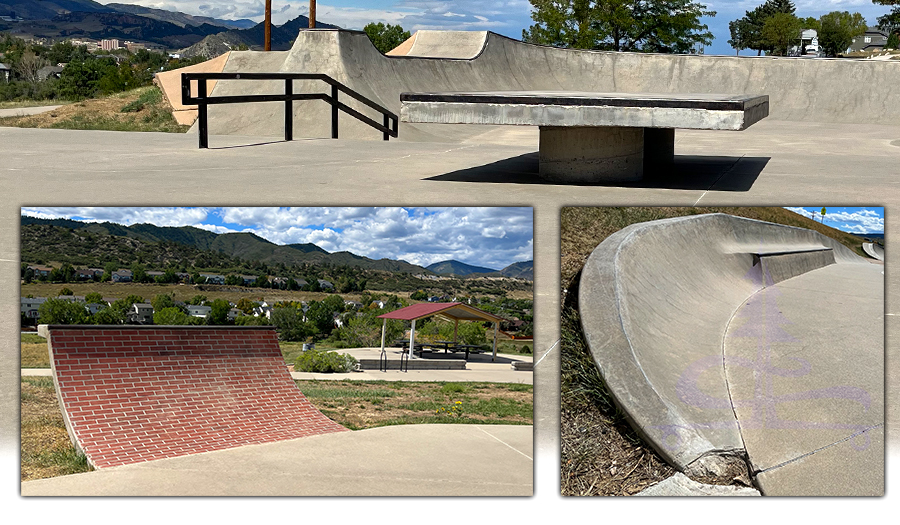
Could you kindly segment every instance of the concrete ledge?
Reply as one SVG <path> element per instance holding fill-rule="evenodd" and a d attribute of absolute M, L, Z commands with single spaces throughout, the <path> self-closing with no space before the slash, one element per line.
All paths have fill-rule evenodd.
<path fill-rule="evenodd" d="M 723 364 L 723 346 L 726 329 L 734 312 L 755 292 L 774 283 L 773 269 L 780 279 L 833 261 L 843 263 L 862 261 L 851 250 L 814 231 L 719 214 L 712 214 L 634 224 L 608 237 L 590 256 L 582 272 L 579 301 L 583 330 L 592 354 L 614 398 L 634 426 L 665 459 L 682 470 L 706 453 L 741 450 L 743 443 L 731 402 Z M 762 265 L 760 253 L 780 253 Z"/>
<path fill-rule="evenodd" d="M 872 243 L 863 243 L 862 248 L 865 253 L 869 256 L 880 261 L 884 261 L 884 249 L 882 246 Z"/>
<path fill-rule="evenodd" d="M 407 361 L 409 370 L 466 370 L 466 361 L 457 359 L 443 359 L 439 360 L 419 359 L 411 359 Z M 359 359 L 360 370 L 380 370 L 380 363 L 378 359 Z M 400 370 L 400 360 L 396 360 L 388 359 L 387 364 L 387 370 Z"/>

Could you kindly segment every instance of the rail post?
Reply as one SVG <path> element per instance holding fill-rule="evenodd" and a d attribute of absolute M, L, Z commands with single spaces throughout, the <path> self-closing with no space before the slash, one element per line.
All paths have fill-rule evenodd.
<path fill-rule="evenodd" d="M 208 109 L 206 100 L 207 90 L 206 78 L 198 78 L 198 108 L 199 130 L 199 147 L 202 149 L 208 149 Z"/>
<path fill-rule="evenodd" d="M 293 94 L 292 87 L 293 80 L 289 78 L 285 80 L 285 93 L 286 97 L 285 104 L 285 123 L 284 125 L 285 141 L 292 141 L 293 124 L 292 97 Z"/>
<path fill-rule="evenodd" d="M 339 109 L 337 104 L 338 100 L 338 89 L 337 85 L 332 85 L 331 94 L 333 102 L 332 107 L 332 138 L 337 140 L 338 136 L 338 127 Z"/>
<path fill-rule="evenodd" d="M 386 113 L 383 117 L 383 123 L 385 128 L 390 128 L 390 119 L 389 117 Z M 383 140 L 388 141 L 389 141 L 390 135 L 388 132 L 384 132 L 383 135 Z"/>

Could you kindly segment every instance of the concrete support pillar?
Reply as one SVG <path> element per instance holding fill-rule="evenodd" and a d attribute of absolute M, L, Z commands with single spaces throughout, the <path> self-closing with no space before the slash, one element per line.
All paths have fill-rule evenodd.
<path fill-rule="evenodd" d="M 540 161 L 540 175 L 542 179 L 554 182 L 571 183 L 590 183 L 619 182 L 640 180 L 643 175 L 644 128 L 606 127 L 553 127 L 541 126 L 539 151 Z"/>
<path fill-rule="evenodd" d="M 498 321 L 493 324 L 493 339 L 492 362 L 494 362 L 496 358 L 497 350 L 497 342 L 499 326 Z"/>
<path fill-rule="evenodd" d="M 644 128 L 644 168 L 648 171 L 666 167 L 671 165 L 674 161 L 674 153 L 675 131 L 673 128 Z"/>

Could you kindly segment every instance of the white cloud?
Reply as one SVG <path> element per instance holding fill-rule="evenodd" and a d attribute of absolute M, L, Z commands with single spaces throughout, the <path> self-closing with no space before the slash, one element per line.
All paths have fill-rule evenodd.
<path fill-rule="evenodd" d="M 453 259 L 470 264 L 500 269 L 514 262 L 533 259 L 533 214 L 531 208 L 322 208 L 239 207 L 230 208 L 23 208 L 22 214 L 48 218 L 84 218 L 91 221 L 107 221 L 125 224 L 148 222 L 162 226 L 190 225 L 218 233 L 250 232 L 277 244 L 312 243 L 330 252 L 345 251 L 375 259 L 400 259 L 423 266 L 444 260 Z"/>
<path fill-rule="evenodd" d="M 879 233 L 884 232 L 884 220 L 876 211 L 869 209 L 863 209 L 851 212 L 843 211 L 830 211 L 826 206 L 826 213 L 824 219 L 825 224 L 847 232 L 856 233 Z M 818 209 L 811 212 L 799 207 L 786 207 L 785 209 L 820 222 L 822 218 Z"/>

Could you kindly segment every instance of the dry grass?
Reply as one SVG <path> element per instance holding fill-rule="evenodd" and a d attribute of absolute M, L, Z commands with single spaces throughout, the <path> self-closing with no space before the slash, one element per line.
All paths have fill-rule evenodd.
<path fill-rule="evenodd" d="M 533 389 L 532 385 L 487 383 L 386 382 L 356 381 L 297 381 L 299 388 L 318 409 L 338 423 L 354 430 L 382 426 L 404 424 L 453 423 L 482 424 L 533 424 Z"/>
<path fill-rule="evenodd" d="M 21 379 L 21 481 L 33 480 L 89 471 L 89 467 L 84 456 L 77 453 L 69 439 L 58 403 L 52 379 L 45 377 L 27 377 Z"/>
<path fill-rule="evenodd" d="M 185 133 L 189 127 L 179 125 L 172 116 L 170 108 L 156 85 L 136 89 L 104 97 L 69 104 L 48 112 L 29 116 L 0 118 L 0 126 L 38 128 L 124 131 Z M 134 104 L 140 100 L 146 101 L 139 111 L 121 111 L 130 104 Z"/>
<path fill-rule="evenodd" d="M 615 406 L 582 336 L 577 300 L 580 273 L 588 257 L 597 245 L 613 233 L 631 224 L 672 217 L 718 212 L 815 230 L 835 239 L 860 254 L 862 240 L 781 208 L 766 207 L 711 208 L 649 207 L 610 208 L 566 207 L 561 210 L 561 282 L 562 289 L 561 350 L 561 491 L 563 495 L 630 495 L 672 475 L 674 471 L 656 452 L 639 438 Z"/>

